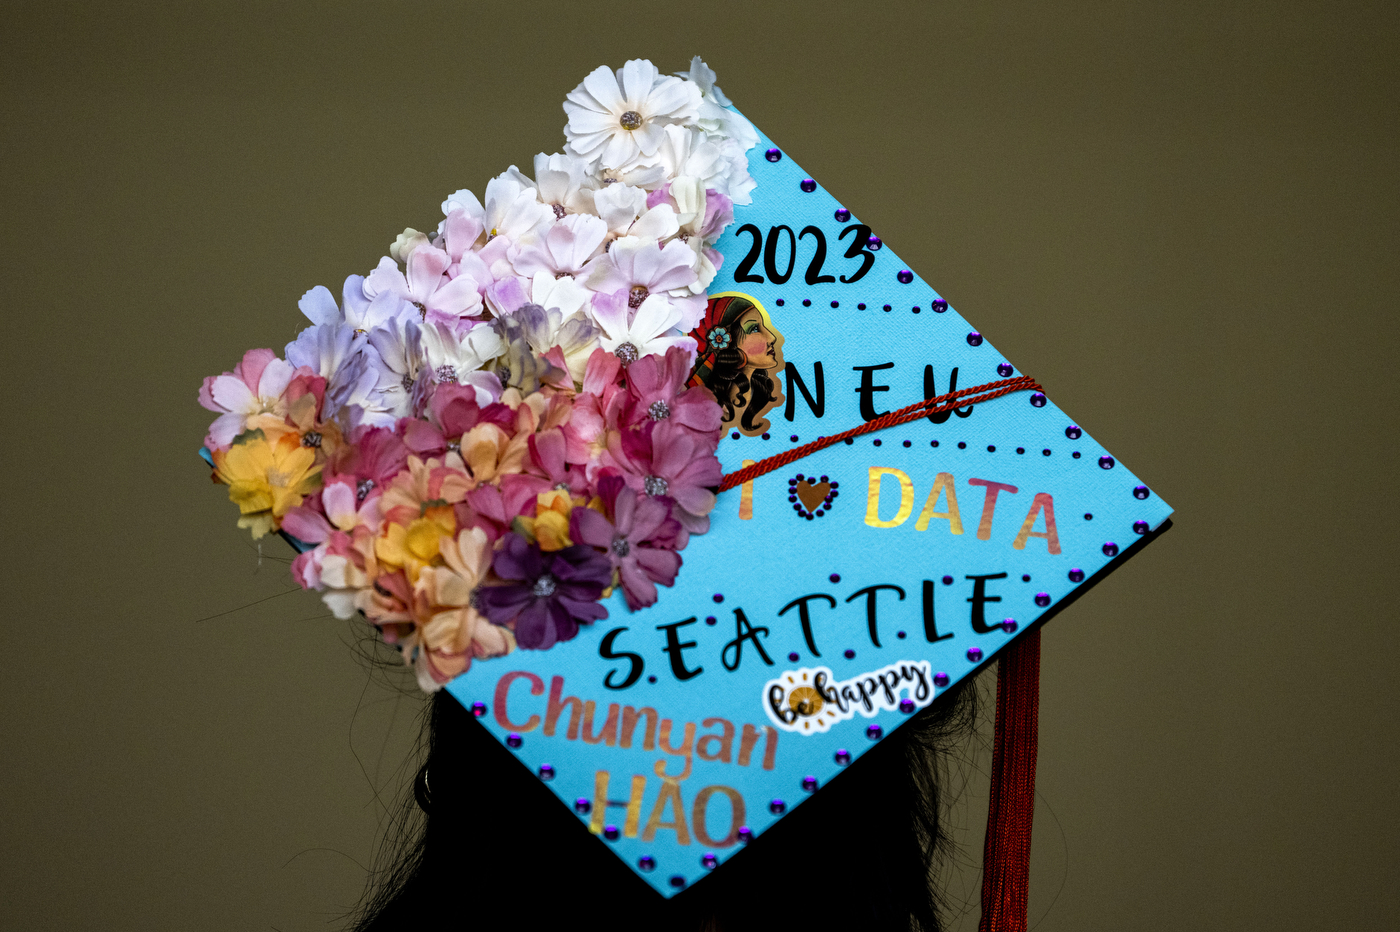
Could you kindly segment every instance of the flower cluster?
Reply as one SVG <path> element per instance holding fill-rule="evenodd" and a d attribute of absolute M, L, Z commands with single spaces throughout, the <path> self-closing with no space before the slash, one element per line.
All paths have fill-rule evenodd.
<path fill-rule="evenodd" d="M 486 184 L 484 202 L 465 189 L 448 196 L 436 231 L 404 230 L 372 272 L 346 278 L 340 302 L 320 285 L 303 295 L 299 306 L 311 323 L 278 357 L 271 349 L 250 350 L 234 370 L 205 380 L 198 400 L 218 415 L 204 441 L 215 471 L 255 538 L 279 530 L 306 546 L 291 568 L 299 585 L 319 591 L 338 618 L 360 612 L 404 655 L 424 689 L 436 689 L 480 658 L 552 646 L 608 612 L 600 601 L 619 587 L 631 609 L 655 603 L 658 585 L 672 585 L 690 534 L 706 532 L 719 480 L 720 407 L 707 389 L 690 385 L 697 347 L 688 334 L 705 315 L 708 287 L 722 259 L 713 245 L 753 189 L 745 154 L 758 137 L 714 84 L 714 74 L 697 58 L 682 76 L 664 76 L 647 60 L 593 71 L 567 98 L 564 153 L 536 156 L 533 179 L 513 167 Z"/>

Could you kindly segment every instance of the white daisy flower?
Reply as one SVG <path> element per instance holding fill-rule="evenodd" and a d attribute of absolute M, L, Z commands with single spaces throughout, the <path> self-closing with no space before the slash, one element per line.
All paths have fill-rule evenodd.
<path fill-rule="evenodd" d="M 451 327 L 443 324 L 435 324 L 422 327 L 422 345 L 425 364 L 435 382 L 444 383 L 472 384 L 471 374 L 479 371 L 488 362 L 501 354 L 505 346 L 493 328 L 486 324 L 477 325 L 461 335 Z"/>
<path fill-rule="evenodd" d="M 661 295 L 652 295 L 634 309 L 630 308 L 626 293 L 620 292 L 613 295 L 597 295 L 593 302 L 593 318 L 600 331 L 599 340 L 604 349 L 615 354 L 626 366 L 645 355 L 664 355 L 671 346 L 679 346 L 693 353 L 695 346 L 694 340 L 675 331 L 681 320 L 681 312 Z"/>
<path fill-rule="evenodd" d="M 694 56 L 689 72 L 676 72 L 679 77 L 686 78 L 700 89 L 703 95 L 696 123 L 708 133 L 721 135 L 735 140 L 744 151 L 751 148 L 759 142 L 757 132 L 749 121 L 738 113 L 728 109 L 733 104 L 715 83 L 716 73 L 704 63 L 699 56 Z"/>
<path fill-rule="evenodd" d="M 698 114 L 702 97 L 700 87 L 675 77 L 661 77 L 658 70 L 649 60 L 631 60 L 615 73 L 605 66 L 600 66 L 567 96 L 564 108 L 569 117 L 565 130 L 570 149 L 581 157 L 606 169 L 624 168 L 641 156 L 652 157 L 660 144 L 665 124 L 692 122 Z"/>

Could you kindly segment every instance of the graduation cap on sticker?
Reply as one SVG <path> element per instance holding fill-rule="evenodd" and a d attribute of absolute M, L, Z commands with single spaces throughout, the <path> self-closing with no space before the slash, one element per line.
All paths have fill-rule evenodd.
<path fill-rule="evenodd" d="M 593 72 L 569 97 L 569 151 L 537 158 L 533 181 L 514 169 L 490 183 L 484 207 L 469 191 L 452 195 L 435 234 L 407 231 L 372 275 L 347 281 L 341 306 L 322 288 L 302 299 L 312 326 L 280 358 L 255 349 L 234 372 L 207 380 L 200 400 L 219 413 L 205 451 L 255 535 L 276 528 L 303 551 L 292 572 L 344 618 L 359 610 L 402 652 L 426 688 L 444 687 L 481 726 L 470 734 L 515 758 L 588 843 L 576 858 L 615 858 L 664 898 L 693 887 L 814 800 L 859 782 L 845 775 L 993 659 L 1002 658 L 983 914 L 990 928 L 1024 928 L 1040 625 L 1165 529 L 1171 510 L 845 207 L 733 109 L 699 59 L 685 78 L 663 78 L 645 61 Z M 797 895 L 841 872 L 837 852 L 805 851 L 772 883 L 775 893 Z M 434 808 L 432 765 L 419 774 L 419 802 Z"/>

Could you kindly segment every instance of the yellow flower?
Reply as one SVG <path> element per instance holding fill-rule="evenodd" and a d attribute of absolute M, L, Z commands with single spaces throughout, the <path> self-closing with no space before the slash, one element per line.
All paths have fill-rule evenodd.
<path fill-rule="evenodd" d="M 543 552 L 559 551 L 574 544 L 569 536 L 570 516 L 574 507 L 588 507 L 601 513 L 603 509 L 602 500 L 596 496 L 589 502 L 582 498 L 572 498 L 563 490 L 551 489 L 537 495 L 536 517 L 521 516 L 515 520 L 529 537 L 533 539 Z"/>
<path fill-rule="evenodd" d="M 320 467 L 315 464 L 315 451 L 302 445 L 295 434 L 284 434 L 269 442 L 260 430 L 243 433 L 227 450 L 213 452 L 217 478 L 229 486 L 229 499 L 241 509 L 238 526 L 250 529 L 255 540 L 280 527 L 280 521 L 287 511 L 301 504 L 303 497 L 321 486 Z"/>
<path fill-rule="evenodd" d="M 422 515 L 406 525 L 392 522 L 385 525 L 384 534 L 375 541 L 375 554 L 380 562 L 391 569 L 403 569 L 409 582 L 415 583 L 423 568 L 439 561 L 441 542 L 445 534 L 449 540 L 456 530 L 455 516 L 452 507 L 438 506 L 425 508 Z"/>

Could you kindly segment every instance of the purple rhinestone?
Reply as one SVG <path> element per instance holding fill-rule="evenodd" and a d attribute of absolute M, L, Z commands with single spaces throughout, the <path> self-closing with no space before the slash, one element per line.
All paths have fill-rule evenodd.
<path fill-rule="evenodd" d="M 681 875 L 672 875 L 669 879 L 670 886 L 676 889 L 683 889 L 686 885 L 686 879 Z"/>
<path fill-rule="evenodd" d="M 824 515 L 824 509 L 818 508 L 814 513 L 815 516 L 819 517 Z"/>
<path fill-rule="evenodd" d="M 916 704 L 910 699 L 906 698 L 900 701 L 899 708 L 900 712 L 904 714 L 912 714 L 916 709 Z"/>
<path fill-rule="evenodd" d="M 737 431 L 733 431 L 731 434 L 731 439 L 736 440 L 740 438 L 740 433 Z"/>
<path fill-rule="evenodd" d="M 1027 582 L 1031 581 L 1031 576 L 1028 574 L 1022 574 L 1022 581 Z"/>
<path fill-rule="evenodd" d="M 474 716 L 478 718 L 484 717 L 487 713 L 488 709 L 485 703 L 481 702 L 474 702 L 472 705 L 471 710 Z"/>
<path fill-rule="evenodd" d="M 860 310 L 865 310 L 866 308 L 866 304 L 864 303 L 858 303 L 857 308 Z"/>
<path fill-rule="evenodd" d="M 913 280 L 913 275 L 912 271 L 906 269 L 898 272 L 897 275 L 897 280 L 903 284 L 910 284 Z"/>
<path fill-rule="evenodd" d="M 788 497 L 789 503 L 793 503 L 797 502 L 797 497 L 794 495 Z"/>
<path fill-rule="evenodd" d="M 1108 542 L 1103 545 L 1102 551 L 1106 556 L 1113 557 L 1117 555 L 1119 551 L 1119 548 L 1117 544 L 1113 542 Z"/>
<path fill-rule="evenodd" d="M 719 593 L 715 593 L 712 598 L 715 603 L 721 603 L 725 600 L 723 594 Z"/>
<path fill-rule="evenodd" d="M 718 864 L 718 859 L 716 855 L 712 853 L 706 853 L 702 856 L 701 863 L 704 868 L 708 870 L 712 870 L 716 868 Z"/>
<path fill-rule="evenodd" d="M 829 580 L 833 583 L 839 583 L 841 578 L 839 574 L 833 573 L 829 575 Z"/>
<path fill-rule="evenodd" d="M 981 649 L 977 647 L 971 647 L 966 653 L 967 659 L 972 662 L 976 663 L 982 659 L 983 653 Z"/>
<path fill-rule="evenodd" d="M 656 862 L 653 856 L 647 855 L 641 857 L 638 862 L 638 868 L 644 872 L 650 872 L 654 870 L 656 866 Z"/>
<path fill-rule="evenodd" d="M 769 440 L 770 438 L 770 434 L 766 432 L 761 435 L 763 440 Z"/>
<path fill-rule="evenodd" d="M 1040 607 L 1048 607 L 1051 601 L 1050 594 L 1043 592 L 1036 594 L 1034 598 L 1035 604 Z"/>
<path fill-rule="evenodd" d="M 575 811 L 580 814 L 589 814 L 592 808 L 591 801 L 585 797 L 580 797 L 575 800 L 574 805 Z"/>
<path fill-rule="evenodd" d="M 1018 625 L 1015 619 L 1008 618 L 1003 620 L 1001 624 L 1002 629 L 1007 633 L 1013 633 L 1017 630 Z"/>
<path fill-rule="evenodd" d="M 799 660 L 799 655 L 796 651 L 788 653 L 788 657 L 789 661 L 795 663 Z"/>
<path fill-rule="evenodd" d="M 1079 439 L 1082 435 L 1082 430 L 1078 426 L 1070 425 L 1065 430 L 1066 437 L 1070 439 Z"/>
<path fill-rule="evenodd" d="M 888 304 L 883 305 L 883 309 L 886 313 L 892 311 L 892 305 Z"/>
<path fill-rule="evenodd" d="M 516 733 L 512 733 L 507 736 L 506 741 L 507 745 L 512 748 L 520 748 L 523 742 L 522 736 Z"/>
<path fill-rule="evenodd" d="M 907 636 L 906 632 L 902 630 L 897 631 L 896 635 L 898 639 L 905 639 Z"/>
<path fill-rule="evenodd" d="M 741 826 L 737 833 L 737 836 L 739 843 L 747 845 L 753 838 L 753 830 L 747 826 Z"/>
<path fill-rule="evenodd" d="M 1034 392 L 1030 397 L 1030 402 L 1032 406 L 1039 407 L 1044 407 L 1047 402 L 1046 395 L 1041 392 Z"/>
<path fill-rule="evenodd" d="M 918 306 L 914 306 L 911 311 L 915 314 L 921 313 L 921 308 Z"/>
<path fill-rule="evenodd" d="M 620 837 L 620 832 L 617 826 L 613 825 L 606 825 L 603 832 L 605 838 L 609 840 L 616 840 Z"/>
<path fill-rule="evenodd" d="M 954 581 L 953 577 L 950 575 L 946 575 L 942 577 L 942 583 L 945 585 L 952 585 Z"/>
<path fill-rule="evenodd" d="M 804 307 L 811 307 L 811 299 L 804 299 L 802 303 Z"/>
<path fill-rule="evenodd" d="M 1101 468 L 1106 470 L 1114 467 L 1115 461 L 1113 457 L 1106 455 L 1099 458 L 1098 463 Z"/>
<path fill-rule="evenodd" d="M 983 336 L 979 333 L 974 331 L 967 335 L 966 340 L 968 344 L 975 347 L 981 345 L 983 341 Z"/>
<path fill-rule="evenodd" d="M 833 481 L 829 483 L 833 490 L 839 489 L 839 482 Z M 826 481 L 826 477 L 823 477 L 823 481 Z"/>
<path fill-rule="evenodd" d="M 871 235 L 868 239 L 867 244 L 867 248 L 871 250 L 877 251 L 883 246 L 882 241 L 878 236 Z"/>
<path fill-rule="evenodd" d="M 843 223 L 848 222 L 851 216 L 850 211 L 844 208 L 840 208 L 835 211 L 834 217 L 837 221 Z"/>
<path fill-rule="evenodd" d="M 1136 499 L 1143 500 L 1147 499 L 1150 495 L 1149 489 L 1145 486 L 1139 485 L 1133 489 L 1133 494 Z"/>
<path fill-rule="evenodd" d="M 838 308 L 839 306 L 839 301 L 834 300 L 830 302 L 830 306 L 833 308 Z"/>
<path fill-rule="evenodd" d="M 779 297 L 775 302 L 778 307 L 784 306 L 785 300 Z"/>
<path fill-rule="evenodd" d="M 1015 451 L 1019 454 L 1024 454 L 1025 452 L 1025 448 L 1023 447 L 1017 447 Z"/>
<path fill-rule="evenodd" d="M 769 162 L 777 162 L 782 159 L 782 154 L 780 150 L 776 148 L 771 148 L 766 151 L 765 156 Z"/>
<path fill-rule="evenodd" d="M 866 728 L 866 735 L 871 740 L 878 740 L 883 737 L 883 731 L 882 727 L 876 724 L 872 724 Z"/>
<path fill-rule="evenodd" d="M 997 450 L 996 449 L 995 445 L 988 445 L 987 450 L 989 452 L 994 452 Z"/>
<path fill-rule="evenodd" d="M 555 773 L 555 768 L 549 764 L 542 764 L 538 769 L 538 774 L 541 780 L 546 781 L 550 781 L 554 779 Z"/>
<path fill-rule="evenodd" d="M 801 190 L 808 193 L 815 191 L 817 186 L 815 181 L 809 178 L 807 179 L 803 179 L 800 183 Z"/>
<path fill-rule="evenodd" d="M 1083 581 L 1085 577 L 1085 574 L 1083 570 L 1078 568 L 1073 568 L 1068 572 L 1068 577 L 1071 582 L 1078 583 Z"/>
<path fill-rule="evenodd" d="M 855 651 L 852 649 L 847 649 L 842 653 L 846 659 L 850 660 L 855 658 Z"/>
<path fill-rule="evenodd" d="M 934 683 L 936 687 L 942 688 L 947 686 L 950 680 L 949 675 L 942 671 L 935 673 L 934 679 Z"/>
<path fill-rule="evenodd" d="M 654 684 L 657 682 L 657 677 L 654 675 L 648 675 L 648 682 Z"/>
<path fill-rule="evenodd" d="M 828 482 L 829 478 L 826 474 L 819 477 L 819 482 Z"/>
<path fill-rule="evenodd" d="M 1084 518 L 1087 522 L 1087 520 L 1092 520 L 1093 518 L 1093 514 L 1091 513 L 1085 513 Z"/>
<path fill-rule="evenodd" d="M 705 622 L 708 626 L 713 626 L 717 624 L 717 618 L 711 615 L 706 617 Z"/>
<path fill-rule="evenodd" d="M 1051 450 L 1047 448 L 1042 450 L 1042 456 L 1051 456 Z"/>
<path fill-rule="evenodd" d="M 790 442 L 797 442 L 800 436 L 796 435 L 790 435 Z"/>
<path fill-rule="evenodd" d="M 1010 377 L 1013 373 L 1014 369 L 1008 362 L 998 364 L 996 372 L 1003 377 Z"/>
<path fill-rule="evenodd" d="M 808 775 L 803 778 L 801 782 L 801 786 L 803 790 L 809 793 L 815 792 L 818 787 L 818 779 L 814 776 Z"/>
<path fill-rule="evenodd" d="M 836 750 L 834 757 L 835 762 L 841 766 L 845 766 L 849 764 L 852 758 L 850 752 L 844 748 Z"/>
<path fill-rule="evenodd" d="M 933 311 L 937 313 L 943 313 L 947 311 L 948 307 L 947 301 L 942 299 L 934 300 L 931 306 Z"/>
<path fill-rule="evenodd" d="M 911 441 L 907 440 L 905 440 L 904 442 L 903 440 L 903 445 L 906 449 L 907 448 L 911 447 Z"/>
<path fill-rule="evenodd" d="M 783 814 L 786 810 L 786 804 L 784 800 L 774 798 L 769 804 L 769 809 L 772 814 L 778 815 Z"/>
<path fill-rule="evenodd" d="M 877 447 L 882 445 L 882 440 L 878 439 L 873 440 L 873 445 Z"/>
<path fill-rule="evenodd" d="M 795 478 L 795 481 L 802 481 L 808 478 L 802 473 L 798 473 Z"/>
<path fill-rule="evenodd" d="M 965 449 L 966 447 L 966 442 L 962 441 L 961 440 L 958 444 L 958 448 L 961 449 Z"/>
<path fill-rule="evenodd" d="M 1134 532 L 1140 535 L 1146 534 L 1149 530 L 1149 526 L 1147 522 L 1139 520 L 1139 521 L 1134 522 L 1133 527 Z"/>

